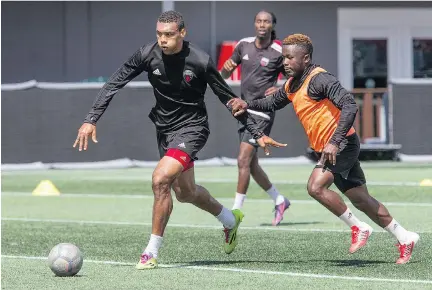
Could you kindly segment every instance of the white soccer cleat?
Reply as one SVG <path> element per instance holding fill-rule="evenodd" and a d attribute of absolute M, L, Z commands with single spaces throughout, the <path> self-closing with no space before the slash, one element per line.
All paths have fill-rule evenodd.
<path fill-rule="evenodd" d="M 144 270 L 157 268 L 158 264 L 156 259 L 155 259 L 151 253 L 142 253 L 140 257 L 140 261 L 137 263 L 136 268 L 136 269 L 140 270 Z"/>

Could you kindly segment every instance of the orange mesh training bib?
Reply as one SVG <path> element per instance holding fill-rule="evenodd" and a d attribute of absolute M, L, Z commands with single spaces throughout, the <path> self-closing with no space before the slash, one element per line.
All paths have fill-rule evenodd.
<path fill-rule="evenodd" d="M 287 82 L 285 86 L 285 90 L 289 99 L 293 104 L 293 108 L 304 128 L 309 140 L 310 145 L 315 151 L 320 152 L 322 151 L 333 135 L 337 127 L 340 117 L 341 112 L 328 98 L 318 101 L 311 99 L 308 95 L 308 88 L 311 78 L 320 72 L 326 72 L 323 68 L 317 67 L 309 74 L 300 88 L 294 93 L 289 93 L 289 84 L 292 79 Z M 354 133 L 355 130 L 352 126 L 346 135 L 348 136 Z"/>

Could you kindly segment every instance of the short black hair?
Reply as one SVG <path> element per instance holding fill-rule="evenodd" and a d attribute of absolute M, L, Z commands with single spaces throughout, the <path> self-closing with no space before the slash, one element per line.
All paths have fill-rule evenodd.
<path fill-rule="evenodd" d="M 257 15 L 262 12 L 264 12 L 270 15 L 271 15 L 272 20 L 272 24 L 274 27 L 277 23 L 277 20 L 275 14 L 272 12 L 266 10 L 263 10 L 259 11 L 255 16 L 255 20 L 257 16 Z M 272 41 L 276 39 L 277 38 L 276 36 L 276 32 L 274 28 L 271 33 L 271 39 Z"/>
<path fill-rule="evenodd" d="M 182 14 L 176 11 L 170 10 L 171 11 L 166 11 L 161 14 L 158 18 L 158 22 L 163 23 L 176 23 L 178 27 L 179 32 L 180 31 L 185 28 L 185 25 Z"/>

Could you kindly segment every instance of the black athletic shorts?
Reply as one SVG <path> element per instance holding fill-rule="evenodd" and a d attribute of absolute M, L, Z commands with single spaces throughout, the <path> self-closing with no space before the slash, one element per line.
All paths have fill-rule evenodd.
<path fill-rule="evenodd" d="M 360 186 L 366 183 L 366 179 L 358 158 L 360 150 L 360 142 L 357 134 L 355 133 L 347 137 L 346 145 L 341 146 L 340 150 L 336 157 L 336 165 L 334 166 L 327 161 L 324 166 L 325 169 L 333 173 L 334 177 L 334 183 L 339 190 L 343 193 L 352 188 Z M 321 158 L 321 153 L 316 152 L 318 158 Z M 323 168 L 323 166 L 318 165 L 314 168 Z"/>
<path fill-rule="evenodd" d="M 263 117 L 250 114 L 249 117 L 255 118 L 254 119 L 258 126 L 258 129 L 268 136 L 270 135 L 273 124 L 274 118 L 274 116 L 269 116 L 270 119 L 263 118 Z M 258 143 L 256 141 L 253 137 L 251 133 L 245 128 L 245 126 L 240 123 L 239 124 L 239 128 L 238 130 L 240 143 L 241 142 L 247 143 L 257 148 L 259 147 Z"/>
<path fill-rule="evenodd" d="M 160 157 L 161 158 L 165 155 L 168 149 L 178 149 L 188 154 L 192 160 L 197 160 L 196 154 L 204 147 L 210 134 L 208 127 L 204 126 L 192 126 L 190 127 L 183 127 L 175 131 L 165 132 L 157 132 L 157 138 L 158 146 Z"/>

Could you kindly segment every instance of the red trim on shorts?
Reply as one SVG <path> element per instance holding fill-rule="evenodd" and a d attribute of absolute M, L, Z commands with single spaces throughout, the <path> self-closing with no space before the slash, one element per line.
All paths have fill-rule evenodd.
<path fill-rule="evenodd" d="M 188 154 L 181 150 L 176 148 L 171 148 L 169 149 L 168 149 L 165 155 L 171 157 L 175 159 L 181 163 L 184 169 L 183 168 L 183 172 L 188 170 L 194 167 L 194 162 Z"/>
<path fill-rule="evenodd" d="M 183 169 L 183 173 L 184 172 L 194 167 L 194 161 L 192 161 L 194 160 L 190 161 L 188 165 Z"/>

